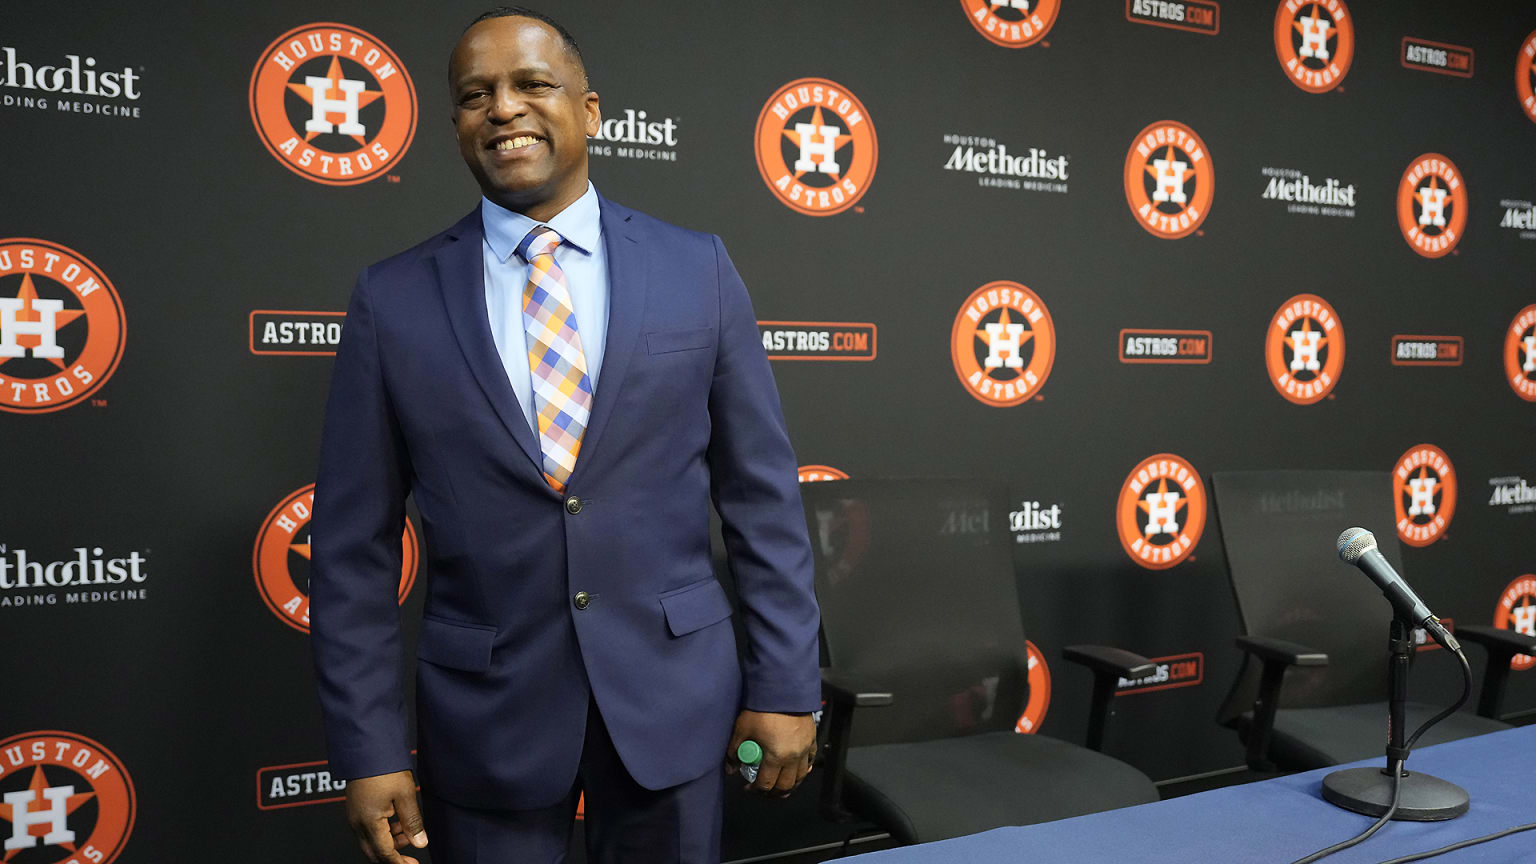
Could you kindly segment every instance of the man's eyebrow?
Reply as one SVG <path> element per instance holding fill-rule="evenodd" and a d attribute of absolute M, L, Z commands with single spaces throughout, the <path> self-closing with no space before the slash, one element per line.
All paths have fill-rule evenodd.
<path fill-rule="evenodd" d="M 459 76 L 455 82 L 455 86 L 463 86 L 469 83 L 481 82 L 504 74 L 514 78 L 523 78 L 532 76 L 541 77 L 549 77 L 554 75 L 553 69 L 549 66 L 533 64 L 520 66 L 509 70 L 495 70 L 491 69 L 477 70 L 469 70 Z"/>

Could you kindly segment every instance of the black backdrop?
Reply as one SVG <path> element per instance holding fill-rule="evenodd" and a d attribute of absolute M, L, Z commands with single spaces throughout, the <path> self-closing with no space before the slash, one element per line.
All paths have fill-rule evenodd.
<path fill-rule="evenodd" d="M 1214 519 L 1184 559 L 1162 570 L 1137 565 L 1117 540 L 1116 499 L 1144 458 L 1172 452 L 1198 471 L 1283 467 L 1392 469 L 1410 448 L 1429 442 L 1449 457 L 1458 499 L 1450 522 L 1429 546 L 1404 548 L 1407 573 L 1442 616 L 1530 628 L 1536 565 L 1532 403 L 1517 392 L 1523 331 L 1506 338 L 1533 291 L 1536 125 L 1519 102 L 1536 12 L 1527 3 L 1350 2 L 1329 48 L 1354 58 L 1337 85 L 1315 94 L 1291 83 L 1276 53 L 1276 2 L 1222 2 L 1215 27 L 1148 27 L 1140 0 L 1039 0 L 1044 35 L 1017 49 L 989 42 L 958 2 L 845 2 L 611 4 L 575 1 L 548 8 L 578 35 L 607 118 L 650 122 L 649 142 L 593 141 L 592 178 L 606 196 L 724 238 L 765 322 L 765 332 L 830 333 L 827 343 L 774 336 L 775 371 L 799 460 L 861 477 L 937 474 L 1005 478 L 1016 495 L 1016 563 L 1027 631 L 1047 665 L 1029 722 L 1043 734 L 1080 737 L 1088 680 L 1058 662 L 1061 645 L 1100 640 L 1173 661 L 1169 681 L 1120 698 L 1108 748 L 1162 780 L 1238 765 L 1237 741 L 1211 721 L 1236 665 L 1234 613 Z M 0 177 L 0 298 L 55 298 L 61 361 L 0 357 L 0 629 L 7 698 L 0 702 L 0 791 L 73 784 L 99 795 L 70 805 L 74 830 L 120 860 L 349 860 L 354 848 L 317 774 L 324 758 L 305 636 L 281 603 L 303 595 L 303 549 L 279 550 L 265 573 L 254 549 L 273 509 L 312 482 L 333 330 L 357 269 L 446 227 L 477 200 L 449 133 L 445 58 L 475 3 L 283 2 L 226 10 L 186 2 L 98 9 L 23 1 L 0 12 Z M 333 186 L 284 167 L 252 123 L 252 78 L 269 46 L 289 31 L 330 21 L 378 40 L 409 74 L 414 96 L 362 111 L 370 127 L 417 112 L 404 154 L 367 182 Z M 770 96 L 803 77 L 830 80 L 857 98 L 877 139 L 839 151 L 850 176 L 874 162 L 853 204 L 835 215 L 809 216 L 786 205 L 760 174 L 753 134 Z M 1021 405 L 995 406 L 974 397 L 957 376 L 950 341 L 957 314 L 975 289 L 1000 279 L 1027 286 L 1048 310 L 1056 339 L 1048 374 Z M 1137 132 L 1165 120 L 1196 132 L 1212 172 L 1183 182 L 1215 191 L 1196 232 L 1172 240 L 1143 229 L 1127 201 L 1126 162 Z M 1278 309 L 1302 293 L 1324 298 L 1348 335 L 1347 357 L 1327 398 L 1302 406 L 1268 382 L 1264 340 Z M 1423 154 L 1443 154 L 1459 169 L 1446 216 L 1466 219 L 1450 255 L 1417 254 L 1398 223 L 1399 180 Z M 787 813 L 814 819 L 807 797 L 779 808 L 732 798 L 727 854 L 765 854 L 836 831 L 777 828 Z M 1131 364 L 1122 330 L 1202 330 L 1210 362 Z M 141 577 L 81 586 L 18 581 L 26 562 L 71 562 L 80 550 Z M 1440 367 L 1394 363 L 1393 337 L 1423 333 L 1461 348 Z M 41 254 L 59 246 L 98 269 L 121 305 L 87 294 Z M 1306 213 L 1265 191 L 1301 177 L 1354 191 Z M 12 310 L 10 343 L 42 348 L 41 305 Z M 999 146 L 1056 176 L 976 172 Z M 1408 63 L 1412 44 L 1451 45 L 1442 74 Z M 1515 674 L 1509 709 L 1536 710 L 1536 675 Z M 1422 694 L 1453 691 L 1449 664 L 1423 662 Z M 117 767 L 91 778 L 69 762 L 84 747 Z M 63 846 L 39 845 L 15 863 L 67 861 Z M 112 797 L 113 776 L 132 777 L 134 812 Z M 117 366 L 110 336 L 114 308 L 125 333 Z M 108 835 L 126 814 L 134 820 L 125 844 Z M 421 571 L 405 617 L 419 611 Z M 39 381 L 55 402 L 33 404 Z"/>

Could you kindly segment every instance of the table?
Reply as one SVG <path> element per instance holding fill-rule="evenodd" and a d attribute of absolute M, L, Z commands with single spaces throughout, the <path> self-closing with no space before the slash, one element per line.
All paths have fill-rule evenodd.
<path fill-rule="evenodd" d="M 1321 782 L 1329 768 L 1122 809 L 1036 825 L 1002 828 L 960 838 L 853 856 L 870 864 L 970 864 L 1037 862 L 1057 864 L 1283 864 L 1358 834 L 1376 820 L 1337 808 L 1321 799 Z M 1372 864 L 1536 821 L 1536 726 L 1527 726 L 1416 750 L 1407 762 L 1408 769 L 1426 772 L 1462 786 L 1472 797 L 1468 814 L 1442 823 L 1391 822 L 1360 845 L 1324 858 L 1320 864 Z M 1429 859 L 1433 864 L 1531 864 L 1536 861 L 1536 829 Z M 1384 764 L 1384 757 L 1344 766 Z"/>

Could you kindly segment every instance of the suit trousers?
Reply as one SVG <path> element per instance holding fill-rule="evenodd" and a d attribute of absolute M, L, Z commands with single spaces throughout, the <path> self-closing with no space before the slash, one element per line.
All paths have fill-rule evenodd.
<path fill-rule="evenodd" d="M 551 807 L 532 810 L 504 810 L 469 808 L 448 802 L 423 789 L 422 801 L 432 864 L 559 864 L 566 861 L 579 797 L 585 793 L 584 814 L 586 860 L 593 864 L 719 864 L 724 778 L 723 767 L 716 767 L 699 778 L 660 790 L 648 790 L 632 779 L 615 748 L 595 702 L 590 702 L 583 750 L 576 780 L 566 798 Z"/>

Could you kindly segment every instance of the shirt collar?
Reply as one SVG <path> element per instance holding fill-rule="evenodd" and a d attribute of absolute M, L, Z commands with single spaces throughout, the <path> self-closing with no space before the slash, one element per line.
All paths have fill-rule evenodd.
<path fill-rule="evenodd" d="M 547 222 L 540 223 L 522 214 L 507 209 L 482 197 L 481 212 L 486 243 L 499 261 L 506 262 L 529 231 L 539 224 L 546 224 L 560 235 L 564 244 L 569 244 L 585 255 L 591 255 L 601 237 L 601 225 L 599 199 L 590 179 L 583 195 Z"/>

